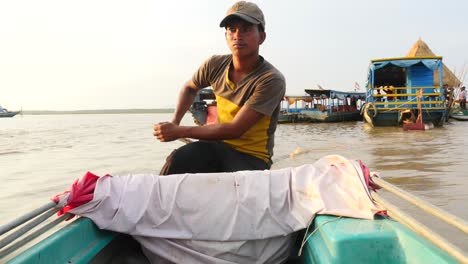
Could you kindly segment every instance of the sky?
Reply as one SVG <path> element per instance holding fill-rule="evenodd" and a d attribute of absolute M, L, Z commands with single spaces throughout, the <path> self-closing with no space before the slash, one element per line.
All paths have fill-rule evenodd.
<path fill-rule="evenodd" d="M 12 1 L 0 1 L 0 104 L 12 110 L 73 110 L 96 109 L 159 108 L 175 108 L 179 90 L 205 59 L 215 54 L 229 54 L 223 30 L 218 24 L 234 1 L 216 0 L 145 1 L 91 0 L 72 1 L 68 0 L 16 0 Z M 260 48 L 260 54 L 282 72 L 286 78 L 288 95 L 304 95 L 304 89 L 316 88 L 317 84 L 326 89 L 353 90 L 356 82 L 363 88 L 367 77 L 368 66 L 371 59 L 404 56 L 419 38 L 426 42 L 435 54 L 444 57 L 443 61 L 456 75 L 468 66 L 468 1 L 453 0 L 437 1 L 433 0 L 387 1 L 366 0 L 344 1 L 331 0 L 263 1 L 255 1 L 265 14 L 267 39 Z"/>

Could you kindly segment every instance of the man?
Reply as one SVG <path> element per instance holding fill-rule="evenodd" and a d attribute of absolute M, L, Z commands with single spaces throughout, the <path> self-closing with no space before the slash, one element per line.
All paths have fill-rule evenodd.
<path fill-rule="evenodd" d="M 191 80 L 187 81 L 180 91 L 175 113 L 171 122 L 164 122 L 154 125 L 153 135 L 161 142 L 173 141 L 182 138 L 191 138 L 201 140 L 186 145 L 174 151 L 167 159 L 166 163 L 161 171 L 161 175 L 184 173 L 211 172 L 229 172 L 243 170 L 262 170 L 271 168 L 272 161 L 274 138 L 281 100 L 285 93 L 285 80 L 282 74 L 259 54 L 259 47 L 266 39 L 264 14 L 255 3 L 240 1 L 228 9 L 226 17 L 221 21 L 220 26 L 226 28 L 225 39 L 232 54 L 211 57 L 196 71 Z M 209 86 L 212 87 L 216 96 L 218 117 L 218 123 L 204 126 L 181 126 L 180 121 L 191 105 L 198 90 Z"/>
<path fill-rule="evenodd" d="M 459 104 L 462 109 L 466 109 L 466 93 L 464 85 L 461 89 L 460 93 L 459 94 Z"/>

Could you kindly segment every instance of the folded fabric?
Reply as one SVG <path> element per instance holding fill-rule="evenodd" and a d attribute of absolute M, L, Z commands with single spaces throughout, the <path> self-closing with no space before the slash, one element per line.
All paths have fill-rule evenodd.
<path fill-rule="evenodd" d="M 383 209 L 372 201 L 364 174 L 367 169 L 362 163 L 336 155 L 323 157 L 315 163 L 292 168 L 267 171 L 242 171 L 231 173 L 217 173 L 183 174 L 165 176 L 142 174 L 119 176 L 105 176 L 98 179 L 92 200 L 85 204 L 70 210 L 70 213 L 91 218 L 100 228 L 130 234 L 141 243 L 150 260 L 163 259 L 178 263 L 255 263 L 284 261 L 288 256 L 293 233 L 308 226 L 316 214 L 326 214 L 358 218 L 373 219 L 375 213 Z"/>

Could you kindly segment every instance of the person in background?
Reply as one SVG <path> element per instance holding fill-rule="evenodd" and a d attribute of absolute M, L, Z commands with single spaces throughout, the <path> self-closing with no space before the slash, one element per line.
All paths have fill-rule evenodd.
<path fill-rule="evenodd" d="M 394 89 L 393 85 L 386 84 L 383 88 L 383 90 L 387 95 L 390 94 L 394 94 L 395 88 Z M 393 101 L 394 99 L 394 97 L 392 96 L 388 96 L 386 97 L 387 101 Z"/>
<path fill-rule="evenodd" d="M 225 28 L 225 39 L 232 54 L 224 55 L 215 55 L 206 60 L 194 74 L 192 78 L 184 84 L 180 92 L 174 115 L 170 122 L 162 122 L 154 125 L 153 134 L 159 141 L 166 142 L 184 138 L 200 139 L 199 140 L 180 147 L 169 155 L 160 173 L 161 175 L 187 173 L 214 172 L 230 172 L 242 170 L 262 170 L 271 168 L 275 133 L 281 100 L 285 94 L 286 85 L 284 75 L 259 54 L 259 47 L 266 39 L 264 14 L 255 3 L 240 1 L 229 8 L 225 17 L 221 21 L 220 26 Z M 180 121 L 191 105 L 197 93 L 200 89 L 211 86 L 216 96 L 218 120 L 216 124 L 200 126 L 180 126 Z"/>
<path fill-rule="evenodd" d="M 443 91 L 444 101 L 448 101 L 449 100 L 450 90 L 448 84 L 444 84 L 443 87 Z"/>
<path fill-rule="evenodd" d="M 382 99 L 381 92 L 383 87 L 381 86 L 380 86 L 374 90 L 376 90 L 377 98 L 376 96 L 376 100 L 377 102 L 381 102 L 383 98 Z"/>
<path fill-rule="evenodd" d="M 465 86 L 463 86 L 462 88 L 461 86 L 461 90 L 458 97 L 460 106 L 462 109 L 466 109 L 466 93 Z"/>

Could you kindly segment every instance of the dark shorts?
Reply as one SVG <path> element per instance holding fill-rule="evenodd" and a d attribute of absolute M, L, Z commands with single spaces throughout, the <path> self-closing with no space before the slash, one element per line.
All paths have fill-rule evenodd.
<path fill-rule="evenodd" d="M 220 141 L 199 141 L 190 143 L 173 151 L 167 158 L 165 164 L 161 170 L 160 175 L 178 174 L 185 173 L 200 173 L 223 172 L 233 172 L 243 170 L 261 170 L 270 169 L 271 164 L 266 162 L 261 159 L 245 153 L 235 150 L 228 145 Z"/>

